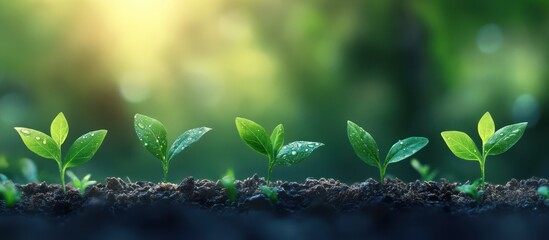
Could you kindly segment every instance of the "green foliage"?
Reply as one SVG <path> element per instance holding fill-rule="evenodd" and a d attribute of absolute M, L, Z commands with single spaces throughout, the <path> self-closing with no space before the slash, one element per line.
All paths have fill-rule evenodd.
<path fill-rule="evenodd" d="M 66 190 L 65 183 L 65 173 L 67 169 L 81 165 L 90 160 L 95 154 L 101 145 L 107 133 L 107 130 L 99 130 L 90 132 L 83 135 L 76 140 L 69 149 L 64 160 L 61 156 L 61 147 L 68 135 L 69 129 L 67 121 L 63 113 L 59 113 L 53 121 L 50 128 L 51 137 L 48 135 L 39 131 L 32 129 L 20 127 L 14 127 L 29 150 L 42 157 L 55 160 L 57 162 L 60 174 L 62 187 L 64 191 Z"/>
<path fill-rule="evenodd" d="M 203 135 L 213 129 L 206 127 L 195 128 L 186 131 L 177 138 L 168 151 L 167 148 L 167 133 L 165 128 L 161 122 L 157 120 L 147 116 L 139 114 L 136 114 L 134 118 L 134 126 L 137 136 L 144 147 L 152 154 L 161 161 L 164 173 L 163 181 L 167 183 L 167 176 L 171 159 L 195 142 L 199 140 Z"/>
<path fill-rule="evenodd" d="M 90 180 L 91 175 L 89 174 L 88 174 L 83 178 L 81 180 L 71 171 L 67 171 L 67 174 L 71 180 L 73 185 L 79 192 L 81 196 L 84 196 L 85 192 L 87 187 L 91 185 L 96 184 L 96 181 Z"/>
<path fill-rule="evenodd" d="M 505 152 L 515 145 L 522 136 L 528 123 L 525 122 L 506 126 L 496 131 L 494 122 L 489 112 L 486 112 L 479 121 L 478 126 L 478 132 L 482 142 L 482 152 L 480 152 L 474 142 L 466 133 L 457 131 L 446 131 L 441 133 L 442 137 L 454 155 L 465 160 L 478 161 L 480 165 L 481 175 L 482 189 L 484 189 L 485 183 L 485 163 L 487 156 L 501 154 Z"/>
<path fill-rule="evenodd" d="M 380 182 L 384 184 L 385 174 L 386 170 L 389 164 L 401 161 L 411 156 L 426 146 L 429 142 L 427 138 L 421 137 L 412 137 L 402 140 L 400 140 L 393 145 L 389 151 L 384 162 L 382 163 L 379 156 L 379 150 L 377 144 L 372 136 L 361 127 L 348 120 L 347 125 L 348 138 L 355 152 L 362 161 L 371 166 L 378 168 L 380 172 Z"/>
<path fill-rule="evenodd" d="M 12 181 L 8 180 L 6 176 L 2 174 L 0 174 L 0 194 L 4 200 L 6 205 L 8 208 L 12 208 L 20 199 L 20 193 L 15 185 Z"/>
<path fill-rule="evenodd" d="M 250 147 L 261 154 L 267 157 L 268 159 L 267 184 L 269 184 L 272 170 L 275 166 L 292 166 L 302 161 L 309 156 L 316 149 L 324 145 L 324 143 L 304 141 L 295 141 L 284 146 L 284 128 L 282 123 L 275 127 L 270 137 L 262 126 L 248 119 L 237 117 L 235 120 L 236 125 L 240 138 Z"/>
<path fill-rule="evenodd" d="M 21 158 L 23 159 L 20 159 L 21 172 L 27 182 L 38 182 L 38 176 L 36 164 L 31 159 L 25 158 Z"/>
<path fill-rule="evenodd" d="M 541 186 L 537 189 L 537 193 L 542 196 L 544 197 L 546 203 L 549 203 L 549 187 L 545 186 Z"/>
<path fill-rule="evenodd" d="M 226 174 L 220 181 L 222 185 L 225 189 L 225 192 L 228 198 L 231 203 L 235 203 L 237 198 L 237 193 L 235 185 L 235 178 L 234 173 L 232 169 L 228 169 Z"/>
<path fill-rule="evenodd" d="M 462 193 L 466 194 L 475 200 L 479 200 L 483 193 L 483 191 L 481 190 L 479 191 L 478 189 L 479 181 L 477 180 L 471 184 L 466 184 L 456 187 L 456 190 Z"/>
<path fill-rule="evenodd" d="M 278 200 L 278 192 L 279 188 L 277 187 L 260 186 L 260 189 L 267 198 L 269 198 L 272 203 L 276 203 Z"/>
<path fill-rule="evenodd" d="M 431 171 L 430 166 L 421 164 L 418 160 L 414 158 L 414 159 L 411 160 L 411 166 L 420 174 L 422 181 L 431 181 L 435 178 L 438 173 L 438 171 L 436 170 Z"/>

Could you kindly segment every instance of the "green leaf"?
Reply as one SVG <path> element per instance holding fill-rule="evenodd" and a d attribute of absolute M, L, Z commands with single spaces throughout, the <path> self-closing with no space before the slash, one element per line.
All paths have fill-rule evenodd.
<path fill-rule="evenodd" d="M 456 156 L 465 160 L 476 160 L 480 161 L 482 157 L 481 156 L 475 144 L 471 138 L 465 133 L 457 131 L 446 131 L 441 133 L 442 137 L 450 149 Z"/>
<path fill-rule="evenodd" d="M 107 130 L 97 130 L 85 134 L 78 138 L 73 144 L 70 148 L 63 164 L 63 168 L 68 168 L 80 165 L 90 160 L 95 154 L 101 145 L 107 133 Z"/>
<path fill-rule="evenodd" d="M 423 176 L 428 174 L 430 167 L 427 165 L 423 165 L 415 158 L 410 161 L 411 165 L 419 174 Z"/>
<path fill-rule="evenodd" d="M 54 140 L 58 145 L 60 148 L 66 139 L 68 134 L 69 128 L 67 121 L 63 113 L 61 111 L 55 118 L 52 122 L 51 125 L 50 129 L 51 135 Z"/>
<path fill-rule="evenodd" d="M 273 156 L 276 156 L 277 154 L 283 146 L 284 144 L 284 138 L 285 133 L 284 128 L 282 124 L 278 124 L 280 125 L 276 126 L 271 135 L 270 139 L 273 146 Z"/>
<path fill-rule="evenodd" d="M 22 158 L 21 160 L 20 158 L 21 171 L 22 175 L 23 175 L 27 182 L 38 182 L 38 176 L 36 164 L 30 159 L 26 158 Z"/>
<path fill-rule="evenodd" d="M 324 145 L 323 143 L 316 142 L 300 141 L 296 141 L 282 147 L 277 156 L 275 161 L 275 165 L 279 165 L 288 166 L 294 165 L 300 162 L 306 158 L 316 149 Z"/>
<path fill-rule="evenodd" d="M 191 129 L 186 131 L 178 137 L 172 145 L 169 151 L 168 156 L 168 162 L 176 155 L 183 151 L 186 148 L 192 144 L 197 141 L 206 133 L 213 129 L 206 127 L 199 127 L 201 128 L 197 128 Z"/>
<path fill-rule="evenodd" d="M 486 154 L 493 155 L 497 155 L 505 152 L 518 142 L 518 141 L 522 136 L 528 123 L 524 122 L 525 123 L 520 123 L 506 126 L 502 128 L 495 132 L 494 136 L 487 141 L 485 145 L 485 150 Z"/>
<path fill-rule="evenodd" d="M 392 146 L 388 153 L 385 161 L 385 165 L 398 162 L 407 158 L 411 156 L 423 148 L 428 144 L 429 140 L 423 137 L 410 137 L 399 141 Z"/>
<path fill-rule="evenodd" d="M 264 128 L 258 124 L 250 120 L 238 117 L 235 120 L 236 125 L 239 135 L 244 142 L 253 149 L 258 152 L 264 155 L 268 156 L 272 156 L 272 148 L 273 150 L 272 144 Z"/>
<path fill-rule="evenodd" d="M 145 148 L 152 154 L 163 162 L 166 162 L 167 146 L 167 134 L 165 128 L 161 122 L 153 118 L 140 114 L 136 114 L 134 118 L 134 127 L 137 135 L 140 141 Z"/>
<path fill-rule="evenodd" d="M 27 128 L 16 127 L 15 129 L 19 134 L 24 143 L 29 150 L 42 157 L 49 159 L 53 159 L 60 163 L 61 159 L 61 152 L 57 144 L 51 137 L 46 134 L 39 131 Z"/>
<path fill-rule="evenodd" d="M 486 112 L 482 117 L 478 123 L 478 133 L 482 140 L 482 144 L 485 145 L 486 142 L 494 135 L 495 129 L 495 125 L 492 117 L 489 112 Z"/>
<path fill-rule="evenodd" d="M 355 152 L 359 157 L 363 161 L 367 164 L 375 167 L 379 167 L 379 150 L 377 144 L 371 135 L 359 126 L 349 120 L 347 126 L 348 137 L 351 144 Z"/>

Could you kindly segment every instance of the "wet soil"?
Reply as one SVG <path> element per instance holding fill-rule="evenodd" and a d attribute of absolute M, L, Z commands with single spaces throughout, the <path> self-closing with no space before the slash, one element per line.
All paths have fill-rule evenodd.
<path fill-rule="evenodd" d="M 236 183 L 238 197 L 235 203 L 229 201 L 220 182 L 186 177 L 180 184 L 141 182 L 128 183 L 118 178 L 107 178 L 104 184 L 97 184 L 89 187 L 83 197 L 69 185 L 66 194 L 57 184 L 37 183 L 18 185 L 23 197 L 14 208 L 6 208 L 4 202 L 0 200 L 0 239 L 74 239 L 76 234 L 79 239 L 150 239 L 190 237 L 204 239 L 362 239 L 368 238 L 379 239 L 455 239 L 459 238 L 518 239 L 544 239 L 549 220 L 549 204 L 535 192 L 539 186 L 548 185 L 548 179 L 511 180 L 504 185 L 487 184 L 482 198 L 476 201 L 454 189 L 460 183 L 452 183 L 443 179 L 437 182 L 425 182 L 417 181 L 406 183 L 397 179 L 390 179 L 383 185 L 372 179 L 350 185 L 331 179 L 306 179 L 303 183 L 277 181 L 271 184 L 279 187 L 277 203 L 273 203 L 257 189 L 265 184 L 264 179 L 255 176 Z"/>

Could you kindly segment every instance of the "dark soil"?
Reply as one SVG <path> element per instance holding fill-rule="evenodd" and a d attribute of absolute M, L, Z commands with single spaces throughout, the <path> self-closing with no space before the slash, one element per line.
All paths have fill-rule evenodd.
<path fill-rule="evenodd" d="M 521 239 L 545 239 L 544 229 L 549 225 L 549 206 L 536 192 L 537 187 L 549 184 L 546 179 L 511 180 L 505 185 L 487 185 L 481 200 L 476 201 L 454 189 L 460 184 L 442 180 L 438 182 L 424 182 L 418 181 L 407 183 L 397 179 L 388 179 L 384 186 L 371 178 L 364 182 L 348 185 L 332 179 L 308 179 L 303 183 L 277 181 L 271 184 L 279 187 L 278 202 L 274 204 L 259 191 L 258 187 L 265 184 L 264 179 L 255 176 L 236 183 L 238 198 L 236 203 L 231 203 L 225 195 L 224 190 L 219 182 L 186 178 L 180 184 L 140 182 L 129 183 L 117 178 L 106 178 L 106 184 L 97 184 L 88 188 L 82 198 L 74 188 L 68 187 L 67 193 L 63 193 L 59 185 L 43 183 L 34 183 L 18 186 L 23 196 L 14 208 L 6 208 L 4 202 L 0 200 L 0 239 L 150 239 L 190 237 L 204 239 L 380 239 L 454 239 L 458 238 Z"/>

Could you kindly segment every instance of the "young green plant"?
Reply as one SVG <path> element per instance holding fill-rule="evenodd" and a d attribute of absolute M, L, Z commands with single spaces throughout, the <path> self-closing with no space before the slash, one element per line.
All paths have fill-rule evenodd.
<path fill-rule="evenodd" d="M 9 180 L 2 174 L 0 174 L 0 195 L 5 201 L 6 207 L 11 208 L 20 200 L 20 193 L 17 188 L 13 182 Z"/>
<path fill-rule="evenodd" d="M 269 185 L 272 169 L 276 166 L 291 166 L 300 162 L 309 156 L 316 149 L 324 145 L 324 143 L 304 141 L 297 141 L 284 145 L 284 128 L 282 124 L 280 124 L 274 128 L 270 137 L 262 126 L 248 119 L 237 117 L 235 120 L 236 126 L 240 137 L 244 142 L 246 144 L 254 150 L 267 157 L 268 158 L 267 183 Z"/>
<path fill-rule="evenodd" d="M 426 146 L 429 142 L 427 138 L 421 137 L 412 137 L 397 141 L 390 149 L 383 163 L 380 160 L 378 147 L 373 137 L 361 127 L 351 121 L 347 121 L 347 132 L 350 143 L 358 157 L 367 164 L 379 169 L 380 177 L 380 183 L 383 184 L 384 182 L 386 170 L 389 164 L 401 161 L 411 156 Z"/>
<path fill-rule="evenodd" d="M 425 165 L 420 163 L 419 160 L 414 158 L 414 159 L 411 160 L 411 166 L 420 174 L 422 181 L 432 181 L 438 173 L 438 171 L 436 170 L 432 170 L 431 172 L 430 166 L 426 164 Z"/>
<path fill-rule="evenodd" d="M 91 174 L 87 174 L 85 177 L 80 180 L 71 170 L 67 171 L 67 174 L 71 180 L 73 185 L 79 192 L 81 196 L 84 196 L 86 190 L 88 186 L 95 184 L 96 184 L 96 181 L 90 180 Z"/>
<path fill-rule="evenodd" d="M 228 198 L 231 203 L 235 203 L 237 199 L 237 193 L 235 183 L 235 178 L 234 173 L 232 169 L 228 169 L 226 174 L 222 179 L 221 177 L 220 181 L 225 190 L 225 192 Z"/>
<path fill-rule="evenodd" d="M 526 122 L 509 125 L 495 131 L 495 125 L 492 117 L 488 111 L 482 117 L 478 123 L 478 132 L 482 141 L 482 152 L 479 151 L 473 140 L 466 133 L 458 131 L 446 131 L 441 133 L 442 137 L 454 155 L 464 160 L 477 161 L 480 165 L 482 190 L 485 188 L 485 166 L 486 158 L 490 155 L 498 155 L 504 153 L 517 143 L 522 136 L 527 125 Z"/>
<path fill-rule="evenodd" d="M 259 188 L 263 193 L 272 203 L 276 203 L 278 200 L 278 193 L 279 187 L 278 187 L 260 186 Z"/>
<path fill-rule="evenodd" d="M 65 173 L 67 169 L 81 165 L 90 160 L 95 154 L 101 145 L 107 133 L 107 130 L 98 130 L 86 133 L 78 138 L 69 149 L 64 159 L 62 158 L 61 147 L 67 137 L 69 131 L 69 127 L 66 119 L 63 113 L 59 113 L 53 121 L 52 121 L 50 129 L 51 136 L 39 131 L 33 129 L 21 127 L 15 127 L 21 138 L 28 149 L 41 157 L 55 160 L 58 165 L 63 191 L 66 191 L 65 182 Z"/>
<path fill-rule="evenodd" d="M 538 194 L 544 197 L 545 201 L 545 203 L 549 203 L 549 187 L 545 186 L 542 186 L 538 188 L 537 191 Z"/>
<path fill-rule="evenodd" d="M 466 184 L 456 187 L 456 190 L 469 196 L 473 199 L 475 200 L 479 200 L 483 193 L 483 192 L 481 189 L 479 192 L 478 187 L 479 183 L 478 179 L 471 184 Z"/>
<path fill-rule="evenodd" d="M 213 129 L 206 127 L 201 127 L 188 130 L 183 133 L 177 138 L 168 151 L 167 146 L 167 132 L 163 124 L 159 121 L 153 118 L 139 114 L 134 115 L 134 127 L 137 135 L 144 148 L 161 161 L 164 173 L 163 181 L 167 182 L 170 161 L 178 154 L 195 142 L 199 140 L 203 135 Z"/>

